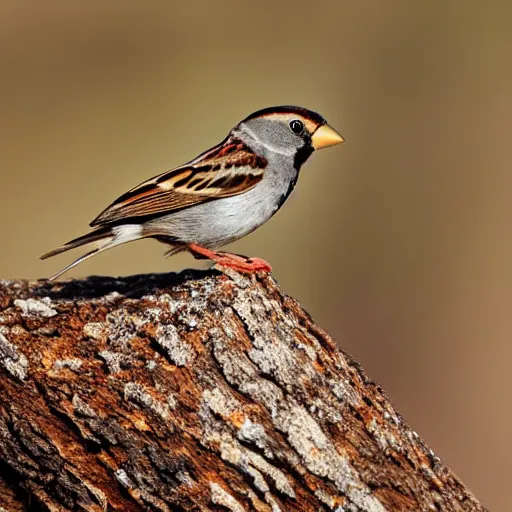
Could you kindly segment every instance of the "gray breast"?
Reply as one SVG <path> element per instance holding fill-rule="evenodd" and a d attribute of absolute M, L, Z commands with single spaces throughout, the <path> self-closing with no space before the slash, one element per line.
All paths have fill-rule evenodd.
<path fill-rule="evenodd" d="M 217 248 L 239 239 L 255 230 L 271 218 L 285 200 L 297 178 L 298 171 L 293 167 L 293 159 L 286 155 L 275 155 L 269 163 L 262 181 L 252 189 L 242 194 L 232 197 L 217 199 L 179 211 L 150 222 L 160 232 L 164 231 L 181 242 L 188 243 L 194 242 L 210 248 Z"/>

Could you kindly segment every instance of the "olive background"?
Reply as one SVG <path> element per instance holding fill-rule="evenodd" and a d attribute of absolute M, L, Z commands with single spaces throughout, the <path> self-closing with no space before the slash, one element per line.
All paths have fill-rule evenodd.
<path fill-rule="evenodd" d="M 76 257 L 76 252 L 42 263 L 37 256 L 86 231 L 89 221 L 120 194 L 149 177 L 185 162 L 222 139 L 233 125 L 256 109 L 277 104 L 297 104 L 319 111 L 347 139 L 343 145 L 317 152 L 303 168 L 297 187 L 284 208 L 267 225 L 229 249 L 269 260 L 284 290 L 298 298 L 317 320 L 381 384 L 409 423 L 492 511 L 507 510 L 512 449 L 510 372 L 512 321 L 511 137 L 512 129 L 512 6 L 510 2 L 380 0 L 303 2 L 234 1 L 28 1 L 1 1 L 0 25 L 0 229 L 0 278 L 35 278 L 50 275 Z M 163 259 L 165 247 L 152 240 L 119 247 L 82 265 L 69 275 L 161 272 L 203 265 L 186 255 Z"/>

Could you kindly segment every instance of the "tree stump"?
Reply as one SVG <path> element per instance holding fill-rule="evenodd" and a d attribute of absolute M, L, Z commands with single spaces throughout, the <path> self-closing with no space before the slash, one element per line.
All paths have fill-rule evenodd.
<path fill-rule="evenodd" d="M 119 278 L 94 277 L 58 283 L 14 281 L 0 281 L 0 510 L 175 511 L 340 511 L 481 511 L 486 510 L 400 416 L 380 387 L 370 380 L 359 365 L 336 346 L 294 299 L 284 294 L 270 275 L 248 276 L 213 270 Z"/>

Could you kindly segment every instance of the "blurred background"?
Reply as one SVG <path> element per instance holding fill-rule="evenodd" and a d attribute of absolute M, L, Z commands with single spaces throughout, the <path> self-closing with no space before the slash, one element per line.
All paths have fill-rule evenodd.
<path fill-rule="evenodd" d="M 320 111 L 346 138 L 345 144 L 315 154 L 303 169 L 298 185 L 285 207 L 259 231 L 229 248 L 269 260 L 283 289 L 298 298 L 317 320 L 384 388 L 409 423 L 492 511 L 509 510 L 511 395 L 510 371 L 512 323 L 512 148 L 512 3 L 435 0 L 427 2 L 396 1 L 250 2 L 148 2 L 102 1 L 76 2 L 48 0 L 44 2 L 0 2 L 0 112 L 1 226 L 0 278 L 34 278 L 48 276 L 71 261 L 77 253 L 40 263 L 38 255 L 88 230 L 88 222 L 121 193 L 148 178 L 184 162 L 221 140 L 232 126 L 254 110 L 270 105 L 296 104 Z M 164 246 L 151 240 L 121 247 L 82 264 L 72 275 L 162 272 L 203 265 L 186 255 L 163 259 Z"/>

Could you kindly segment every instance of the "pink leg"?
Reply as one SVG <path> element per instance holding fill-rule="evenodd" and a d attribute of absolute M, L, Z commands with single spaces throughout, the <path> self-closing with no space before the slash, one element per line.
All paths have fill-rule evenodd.
<path fill-rule="evenodd" d="M 193 243 L 188 245 L 189 251 L 196 257 L 209 259 L 222 266 L 234 269 L 241 272 L 251 273 L 261 271 L 271 272 L 272 268 L 265 260 L 258 258 L 248 258 L 231 253 L 214 251 Z"/>

